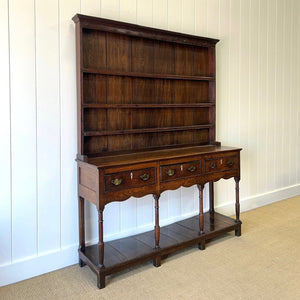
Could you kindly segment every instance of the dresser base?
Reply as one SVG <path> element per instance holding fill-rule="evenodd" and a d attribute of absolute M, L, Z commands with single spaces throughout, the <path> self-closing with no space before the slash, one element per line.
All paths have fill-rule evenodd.
<path fill-rule="evenodd" d="M 80 266 L 88 265 L 97 275 L 97 283 L 99 288 L 105 288 L 105 276 L 118 272 L 149 260 L 153 260 L 153 264 L 158 267 L 162 257 L 179 250 L 197 244 L 200 250 L 204 250 L 206 242 L 227 232 L 234 231 L 236 236 L 240 236 L 241 232 L 241 221 L 237 222 L 233 219 L 215 212 L 211 213 L 208 212 L 204 214 L 204 233 L 199 234 L 199 220 L 198 216 L 193 217 L 162 227 L 160 231 L 160 248 L 156 249 L 154 243 L 154 231 L 151 231 L 105 243 L 104 265 L 99 267 L 98 245 L 92 245 L 85 248 L 85 250 L 79 250 L 79 262 Z"/>

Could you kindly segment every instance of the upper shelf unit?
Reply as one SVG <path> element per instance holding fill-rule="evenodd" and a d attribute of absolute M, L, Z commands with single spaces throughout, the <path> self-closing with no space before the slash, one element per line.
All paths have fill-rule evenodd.
<path fill-rule="evenodd" d="M 170 146 L 209 144 L 215 142 L 215 45 L 218 40 L 177 33 L 88 16 L 76 15 L 73 19 L 77 27 L 76 33 L 78 104 L 78 155 L 98 155 L 118 151 L 132 151 Z"/>

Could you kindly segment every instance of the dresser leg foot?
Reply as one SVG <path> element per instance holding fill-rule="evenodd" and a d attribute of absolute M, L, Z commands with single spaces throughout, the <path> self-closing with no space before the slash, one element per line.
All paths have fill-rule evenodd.
<path fill-rule="evenodd" d="M 201 241 L 198 245 L 198 249 L 201 250 L 205 250 L 205 240 L 204 239 L 202 240 Z"/>
<path fill-rule="evenodd" d="M 84 267 L 86 265 L 79 257 L 79 265 L 80 267 Z"/>
<path fill-rule="evenodd" d="M 100 289 L 105 288 L 105 275 L 101 274 L 97 274 L 97 287 Z"/>
<path fill-rule="evenodd" d="M 240 224 L 236 230 L 235 228 L 235 236 L 241 236 L 241 226 Z"/>
<path fill-rule="evenodd" d="M 153 265 L 156 267 L 160 267 L 161 265 L 161 256 L 158 256 L 154 258 L 153 261 Z"/>

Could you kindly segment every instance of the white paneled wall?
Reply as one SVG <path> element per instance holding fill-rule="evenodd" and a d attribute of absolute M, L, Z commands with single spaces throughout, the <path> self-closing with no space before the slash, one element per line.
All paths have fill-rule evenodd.
<path fill-rule="evenodd" d="M 221 39 L 217 46 L 217 138 L 225 145 L 242 147 L 241 207 L 242 211 L 286 198 L 300 193 L 300 0 L 64 0 L 0 0 L 0 85 L 1 94 L 0 127 L 1 140 L 0 155 L 1 172 L 0 217 L 0 286 L 72 264 L 77 262 L 77 217 L 76 174 L 76 107 L 75 40 L 74 25 L 71 18 L 77 13 L 99 16 L 159 28 Z M 105 240 L 111 239 L 150 229 L 153 225 L 153 200 L 148 196 L 140 199 L 134 198 L 122 203 L 112 203 L 106 207 L 104 216 Z M 160 202 L 161 225 L 198 213 L 197 188 L 191 187 L 163 193 Z M 232 181 L 221 181 L 216 184 L 216 208 L 229 214 L 233 213 L 234 191 Z M 96 223 L 96 211 L 92 205 L 86 204 L 87 240 L 92 241 L 97 238 Z"/>

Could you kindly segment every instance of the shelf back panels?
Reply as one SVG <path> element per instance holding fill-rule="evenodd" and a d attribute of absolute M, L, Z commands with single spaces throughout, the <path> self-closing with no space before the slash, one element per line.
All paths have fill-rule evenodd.
<path fill-rule="evenodd" d="M 80 15 L 76 15 L 73 19 L 76 25 L 77 77 L 78 111 L 78 155 L 94 156 L 121 151 L 131 151 L 172 146 L 211 144 L 215 142 L 215 45 L 218 40 L 194 36 L 98 18 Z"/>

